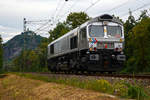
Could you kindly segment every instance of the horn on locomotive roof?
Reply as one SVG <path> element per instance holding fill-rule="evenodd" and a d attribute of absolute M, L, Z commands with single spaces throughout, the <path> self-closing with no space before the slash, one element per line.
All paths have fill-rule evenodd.
<path fill-rule="evenodd" d="M 98 17 L 101 19 L 113 19 L 113 16 L 106 14 L 103 15 Z"/>
<path fill-rule="evenodd" d="M 116 19 L 112 16 L 108 14 L 105 14 L 94 18 L 89 21 L 89 23 L 100 21 L 103 21 L 108 20 L 106 21 L 110 20 L 112 21 L 115 20 L 116 22 Z"/>

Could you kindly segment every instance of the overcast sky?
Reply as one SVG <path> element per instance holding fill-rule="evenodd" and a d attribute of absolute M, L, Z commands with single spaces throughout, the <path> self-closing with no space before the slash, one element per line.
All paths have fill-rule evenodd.
<path fill-rule="evenodd" d="M 99 0 L 68 0 L 68 2 L 65 2 L 65 0 L 0 0 L 0 36 L 1 34 L 4 42 L 6 42 L 7 41 L 16 35 L 21 33 L 23 30 L 23 18 L 27 18 L 26 19 L 31 21 L 38 20 L 50 19 L 53 17 L 57 20 L 63 21 L 70 12 L 76 12 L 85 11 L 89 6 L 93 4 L 93 6 L 85 12 L 91 17 L 93 17 L 106 13 L 111 14 L 115 14 L 116 16 L 120 16 L 124 21 L 127 18 L 129 9 L 134 10 L 145 5 L 145 7 L 133 13 L 135 17 L 138 17 L 141 11 L 145 9 L 149 9 L 150 8 L 150 4 L 149 6 L 147 6 L 150 2 L 150 0 L 100 0 L 94 5 L 95 2 Z M 29 25 L 29 28 L 34 29 L 40 26 L 33 25 Z M 44 34 L 44 33 L 40 35 L 47 36 L 47 34 Z M 50 29 L 50 27 L 47 28 Z"/>

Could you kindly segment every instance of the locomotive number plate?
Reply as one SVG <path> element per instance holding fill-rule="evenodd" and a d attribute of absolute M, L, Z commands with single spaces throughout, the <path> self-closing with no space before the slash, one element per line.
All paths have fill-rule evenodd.
<path fill-rule="evenodd" d="M 114 43 L 114 47 L 117 48 L 122 48 L 123 46 L 123 44 L 121 43 Z"/>
<path fill-rule="evenodd" d="M 90 56 L 90 60 L 99 60 L 99 55 L 97 54 L 91 54 Z"/>

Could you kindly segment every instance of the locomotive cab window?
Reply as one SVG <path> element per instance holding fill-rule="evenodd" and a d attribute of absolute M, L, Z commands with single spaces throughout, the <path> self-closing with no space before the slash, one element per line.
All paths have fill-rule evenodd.
<path fill-rule="evenodd" d="M 70 41 L 70 48 L 73 49 L 77 48 L 77 36 L 75 36 L 71 38 Z"/>
<path fill-rule="evenodd" d="M 115 37 L 120 38 L 122 35 L 122 30 L 120 26 L 107 26 L 107 35 L 111 37 Z"/>
<path fill-rule="evenodd" d="M 54 45 L 53 43 L 50 47 L 50 53 L 53 54 L 54 54 Z"/>
<path fill-rule="evenodd" d="M 104 37 L 104 26 L 100 25 L 90 25 L 89 28 L 89 35 L 92 37 Z"/>

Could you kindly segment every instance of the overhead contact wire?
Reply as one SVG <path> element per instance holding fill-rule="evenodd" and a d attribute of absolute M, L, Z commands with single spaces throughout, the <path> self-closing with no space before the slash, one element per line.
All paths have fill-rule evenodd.
<path fill-rule="evenodd" d="M 146 7 L 150 5 L 150 3 L 146 3 L 148 4 L 144 4 L 144 5 L 133 10 L 130 11 L 133 12 L 134 12 L 141 9 Z M 122 17 L 128 14 L 129 13 L 124 13 L 126 14 L 122 14 L 121 17 Z"/>

